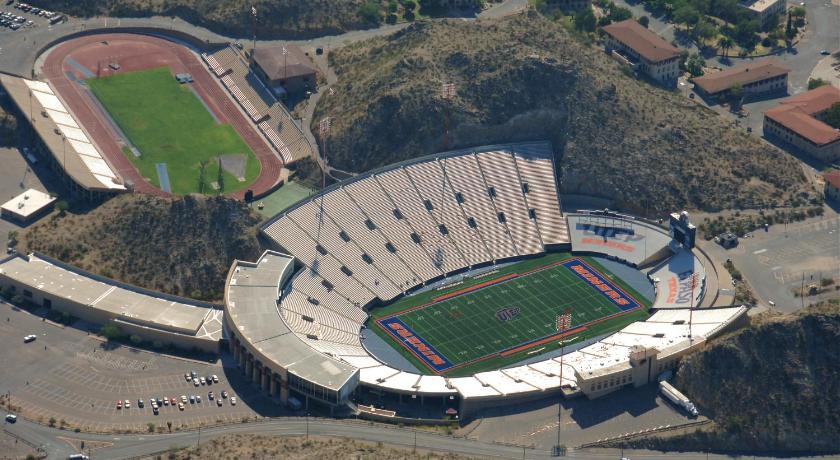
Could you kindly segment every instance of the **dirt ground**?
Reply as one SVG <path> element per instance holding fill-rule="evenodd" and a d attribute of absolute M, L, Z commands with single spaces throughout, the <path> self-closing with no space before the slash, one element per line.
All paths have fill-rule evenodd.
<path fill-rule="evenodd" d="M 24 443 L 19 441 L 14 437 L 4 431 L 0 431 L 0 458 L 5 459 L 25 459 L 29 455 L 36 455 L 37 453 L 34 449 Z"/>
<path fill-rule="evenodd" d="M 175 459 L 184 459 L 197 458 L 213 460 L 232 459 L 281 458 L 308 459 L 362 459 L 369 460 L 402 459 L 457 460 L 474 458 L 459 455 L 443 454 L 419 450 L 413 453 L 411 449 L 395 448 L 375 443 L 370 443 L 347 439 L 288 437 L 257 435 L 227 435 L 206 443 L 199 449 L 192 447 L 179 450 L 163 455 L 150 456 L 146 459 L 153 460 L 166 458 Z"/>

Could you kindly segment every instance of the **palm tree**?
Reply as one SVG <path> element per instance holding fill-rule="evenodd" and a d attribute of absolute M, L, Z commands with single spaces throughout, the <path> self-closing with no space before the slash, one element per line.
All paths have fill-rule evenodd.
<path fill-rule="evenodd" d="M 718 43 L 718 47 L 723 50 L 724 54 L 724 57 L 728 57 L 728 51 L 734 44 L 733 40 L 728 37 L 724 36 L 719 39 Z"/>

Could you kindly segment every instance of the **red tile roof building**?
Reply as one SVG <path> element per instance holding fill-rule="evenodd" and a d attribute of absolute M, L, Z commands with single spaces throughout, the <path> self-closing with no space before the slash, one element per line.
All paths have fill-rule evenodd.
<path fill-rule="evenodd" d="M 827 200 L 840 202 L 840 170 L 834 170 L 823 175 L 825 182 L 824 194 Z"/>
<path fill-rule="evenodd" d="M 727 94 L 730 89 L 739 83 L 742 87 L 745 96 L 772 92 L 783 92 L 787 90 L 787 78 L 790 70 L 773 59 L 769 59 L 756 62 L 751 62 L 724 70 L 707 74 L 693 79 L 697 91 L 707 97 L 715 97 Z"/>
<path fill-rule="evenodd" d="M 679 50 L 633 19 L 628 19 L 602 27 L 607 37 L 606 46 L 607 51 L 620 54 L 626 62 L 653 79 L 667 85 L 675 84 L 679 74 Z"/>
<path fill-rule="evenodd" d="M 825 113 L 833 104 L 840 102 L 840 89 L 830 85 L 826 85 L 785 99 L 777 106 L 764 113 L 764 136 L 773 136 L 799 148 L 809 155 L 821 160 L 829 162 L 840 160 L 840 130 L 836 129 L 821 120 Z"/>

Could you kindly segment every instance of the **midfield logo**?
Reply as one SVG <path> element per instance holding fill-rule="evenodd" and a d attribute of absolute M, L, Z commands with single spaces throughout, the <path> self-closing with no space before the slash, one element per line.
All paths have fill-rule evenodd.
<path fill-rule="evenodd" d="M 519 316 L 520 312 L 521 312 L 520 308 L 516 307 L 509 307 L 498 310 L 495 314 L 496 318 L 500 321 L 504 322 L 512 320 Z"/>

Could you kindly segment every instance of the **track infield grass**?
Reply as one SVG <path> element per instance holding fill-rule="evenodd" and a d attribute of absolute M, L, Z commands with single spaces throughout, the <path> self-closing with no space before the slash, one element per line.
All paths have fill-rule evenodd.
<path fill-rule="evenodd" d="M 572 324 L 562 337 L 568 345 L 617 330 L 633 322 L 646 320 L 651 302 L 592 258 L 572 256 L 568 253 L 554 253 L 508 265 L 495 272 L 464 280 L 439 290 L 426 291 L 399 300 L 393 304 L 372 311 L 374 331 L 422 372 L 457 377 L 508 366 L 537 354 L 547 353 L 559 348 L 556 326 L 556 317 L 571 308 Z M 604 279 L 639 304 L 638 308 L 623 310 L 594 286 L 578 276 L 563 263 L 572 263 L 575 258 L 599 273 Z M 406 327 L 421 341 L 443 357 L 448 368 L 442 369 L 419 356 L 421 352 L 393 330 L 388 331 L 394 321 Z M 469 290 L 487 283 L 485 287 Z"/>
<path fill-rule="evenodd" d="M 195 93 L 186 85 L 179 84 L 166 66 L 152 69 L 118 74 L 112 76 L 88 79 L 86 84 L 141 155 L 137 157 L 127 148 L 123 151 L 143 176 L 156 186 L 160 186 L 155 164 L 166 163 L 172 192 L 176 194 L 199 193 L 200 163 L 206 161 L 203 192 L 207 194 L 219 193 L 210 184 L 218 181 L 219 163 L 218 157 L 225 154 L 243 155 L 245 163 L 243 182 L 224 170 L 222 193 L 238 191 L 253 183 L 260 173 L 260 165 L 254 154 L 232 126 L 218 123 Z"/>

